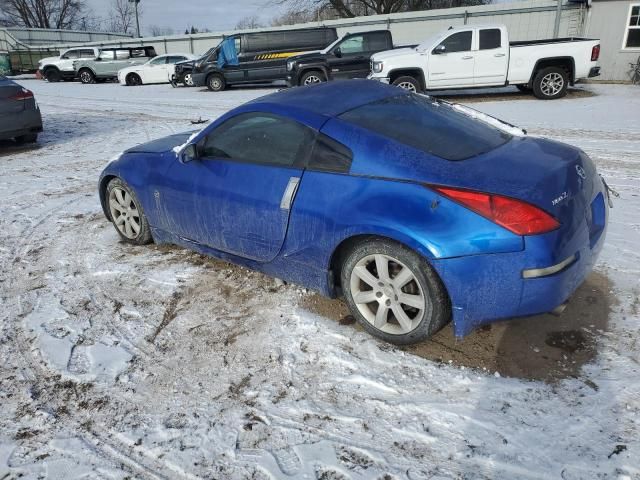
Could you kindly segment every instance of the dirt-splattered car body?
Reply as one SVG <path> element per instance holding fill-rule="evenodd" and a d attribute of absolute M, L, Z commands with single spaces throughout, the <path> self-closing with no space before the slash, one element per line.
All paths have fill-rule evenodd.
<path fill-rule="evenodd" d="M 605 187 L 591 160 L 581 150 L 553 141 L 516 134 L 513 128 L 500 128 L 493 120 L 478 118 L 451 105 L 373 82 L 352 80 L 290 90 L 265 96 L 232 110 L 200 132 L 167 137 L 129 149 L 107 166 L 100 177 L 100 195 L 107 218 L 111 219 L 105 192 L 107 183 L 115 177 L 123 179 L 136 191 L 156 242 L 177 244 L 316 289 L 329 296 L 340 294 L 339 273 L 343 252 L 355 242 L 372 237 L 391 239 L 420 254 L 438 274 L 450 299 L 455 335 L 465 335 L 478 326 L 499 319 L 548 312 L 565 302 L 590 272 L 603 245 L 608 215 Z M 305 129 L 300 145 L 307 145 L 279 165 L 277 159 L 289 155 L 282 149 L 269 165 L 226 156 L 209 147 L 239 123 L 257 121 L 253 117 L 263 118 L 265 135 L 272 135 L 268 119 L 282 121 L 278 131 L 288 137 Z M 405 110 L 416 103 L 430 111 L 432 125 L 419 131 L 428 146 L 410 144 L 423 138 L 402 138 Z M 256 138 L 239 135 L 235 142 L 251 144 Z M 377 118 L 384 128 L 366 122 Z"/>

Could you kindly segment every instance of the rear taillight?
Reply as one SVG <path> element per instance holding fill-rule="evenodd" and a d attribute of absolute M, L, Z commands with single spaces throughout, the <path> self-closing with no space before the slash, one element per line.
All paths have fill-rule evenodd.
<path fill-rule="evenodd" d="M 434 190 L 443 195 L 518 235 L 533 235 L 545 233 L 558 228 L 560 224 L 555 218 L 537 207 L 525 202 L 508 197 L 469 190 L 437 186 L 431 186 Z"/>
<path fill-rule="evenodd" d="M 591 57 L 591 61 L 596 61 L 599 59 L 600 49 L 600 44 L 596 45 L 592 48 Z"/>
<path fill-rule="evenodd" d="M 34 98 L 33 92 L 27 89 L 22 88 L 21 91 L 20 91 L 15 94 L 8 97 L 12 100 L 20 101 L 21 100 L 25 100 L 29 99 Z"/>

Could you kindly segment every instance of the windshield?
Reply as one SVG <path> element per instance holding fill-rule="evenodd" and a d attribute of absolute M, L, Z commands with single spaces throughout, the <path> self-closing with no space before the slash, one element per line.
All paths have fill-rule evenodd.
<path fill-rule="evenodd" d="M 326 54 L 330 52 L 331 48 L 332 49 L 343 40 L 344 37 L 340 37 L 324 49 L 320 51 L 322 54 Z"/>
<path fill-rule="evenodd" d="M 416 50 L 421 51 L 425 51 L 431 48 L 434 48 L 438 45 L 435 45 L 436 40 L 441 36 L 440 32 L 439 34 L 433 35 L 429 37 L 419 44 L 416 48 Z"/>

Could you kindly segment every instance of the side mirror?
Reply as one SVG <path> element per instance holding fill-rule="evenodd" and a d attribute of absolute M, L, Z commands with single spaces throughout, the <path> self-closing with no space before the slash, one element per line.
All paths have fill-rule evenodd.
<path fill-rule="evenodd" d="M 333 53 L 337 58 L 341 58 L 342 57 L 342 53 L 340 48 L 339 47 L 335 49 Z"/>
<path fill-rule="evenodd" d="M 446 49 L 445 45 L 441 44 L 440 44 L 433 49 L 432 53 L 436 55 L 446 53 Z"/>
<path fill-rule="evenodd" d="M 184 164 L 188 163 L 198 158 L 197 148 L 195 144 L 188 144 L 179 154 L 179 160 Z"/>

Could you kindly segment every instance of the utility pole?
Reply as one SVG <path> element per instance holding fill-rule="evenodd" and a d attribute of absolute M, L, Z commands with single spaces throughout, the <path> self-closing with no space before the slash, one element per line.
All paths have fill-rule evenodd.
<path fill-rule="evenodd" d="M 138 5 L 140 2 L 140 0 L 129 0 L 129 3 L 134 3 L 135 10 L 136 26 L 136 33 L 138 38 L 140 38 L 141 37 L 140 33 L 139 16 L 138 9 Z"/>

